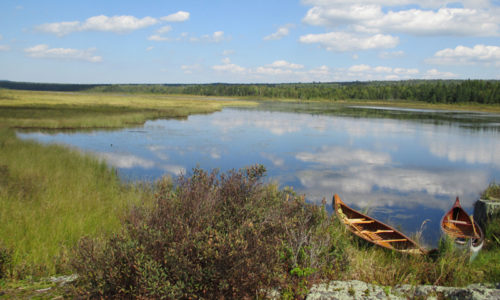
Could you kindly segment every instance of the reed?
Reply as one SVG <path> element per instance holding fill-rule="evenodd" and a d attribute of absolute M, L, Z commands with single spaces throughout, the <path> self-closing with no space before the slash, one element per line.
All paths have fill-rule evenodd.
<path fill-rule="evenodd" d="M 57 145 L 44 146 L 30 141 L 21 141 L 15 137 L 14 132 L 3 129 L 0 133 L 0 218 L 3 222 L 0 228 L 0 240 L 3 245 L 12 251 L 12 275 L 19 278 L 28 275 L 47 275 L 65 271 L 65 264 L 69 250 L 81 236 L 88 235 L 94 236 L 115 231 L 120 227 L 120 218 L 131 205 L 138 204 L 147 198 L 148 190 L 122 184 L 114 171 L 98 160 L 86 154 Z"/>

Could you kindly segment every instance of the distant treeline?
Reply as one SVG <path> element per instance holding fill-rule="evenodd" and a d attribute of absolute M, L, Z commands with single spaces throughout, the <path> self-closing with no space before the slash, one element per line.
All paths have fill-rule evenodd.
<path fill-rule="evenodd" d="M 337 100 L 410 100 L 437 103 L 471 103 L 500 104 L 500 81 L 496 80 L 409 80 L 405 81 L 344 82 L 334 83 L 300 83 L 278 84 L 226 84 L 222 83 L 206 84 L 157 84 L 97 85 L 27 83 L 6 81 L 0 81 L 0 87 L 14 89 L 53 91 L 77 91 L 127 93 L 180 94 L 212 96 L 257 97 L 283 99 L 298 99 L 307 100 L 314 99 Z"/>

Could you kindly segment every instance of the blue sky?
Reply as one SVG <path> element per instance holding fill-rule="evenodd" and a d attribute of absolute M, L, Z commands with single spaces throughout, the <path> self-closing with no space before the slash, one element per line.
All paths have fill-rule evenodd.
<path fill-rule="evenodd" d="M 358 1 L 340 0 L 192 1 L 157 0 L 131 1 L 43 1 L 1 0 L 0 5 L 0 80 L 72 83 L 206 83 L 217 82 L 246 83 L 426 79 L 500 79 L 500 0 L 467 0 L 457 1 L 435 0 L 364 0 Z"/>

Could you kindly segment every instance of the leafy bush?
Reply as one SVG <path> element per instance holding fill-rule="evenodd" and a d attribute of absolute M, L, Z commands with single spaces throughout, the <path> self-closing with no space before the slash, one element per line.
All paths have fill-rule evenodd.
<path fill-rule="evenodd" d="M 330 225 L 331 220 L 323 207 L 305 203 L 304 197 L 297 197 L 291 190 L 279 191 L 274 184 L 263 184 L 261 180 L 265 173 L 264 167 L 258 165 L 246 169 L 220 174 L 215 170 L 210 173 L 196 168 L 190 177 L 180 176 L 175 183 L 165 177 L 156 184 L 156 203 L 153 208 L 142 207 L 134 209 L 125 221 L 123 232 L 104 241 L 85 238 L 81 240 L 72 263 L 79 275 L 81 291 L 89 296 L 114 296 L 158 298 L 236 298 L 262 296 L 269 292 L 271 288 L 278 288 L 290 296 L 303 296 L 314 279 L 333 270 L 339 257 Z"/>

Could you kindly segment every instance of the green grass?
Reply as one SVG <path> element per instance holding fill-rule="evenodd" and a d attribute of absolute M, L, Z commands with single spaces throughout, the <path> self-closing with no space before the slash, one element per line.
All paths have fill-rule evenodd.
<path fill-rule="evenodd" d="M 30 141 L 22 141 L 16 138 L 12 131 L 2 129 L 0 133 L 0 217 L 2 221 L 0 228 L 0 240 L 4 247 L 12 250 L 13 276 L 22 278 L 27 275 L 47 275 L 65 271 L 68 252 L 84 234 L 94 236 L 120 229 L 120 218 L 131 205 L 140 203 L 147 195 L 146 191 L 122 184 L 114 171 L 92 156 L 57 145 L 44 146 Z"/>
<path fill-rule="evenodd" d="M 225 106 L 247 106 L 258 105 L 254 102 L 229 99 L 223 100 L 205 97 L 187 96 L 124 95 L 47 92 L 19 91 L 0 89 L 0 127 L 59 129 L 74 129 L 119 128 L 141 124 L 147 120 L 159 118 L 185 118 L 191 114 L 210 113 L 221 109 Z"/>
<path fill-rule="evenodd" d="M 500 201 L 500 184 L 498 184 L 494 182 L 492 182 L 481 194 L 481 198 L 487 200 L 489 200 Z"/>

